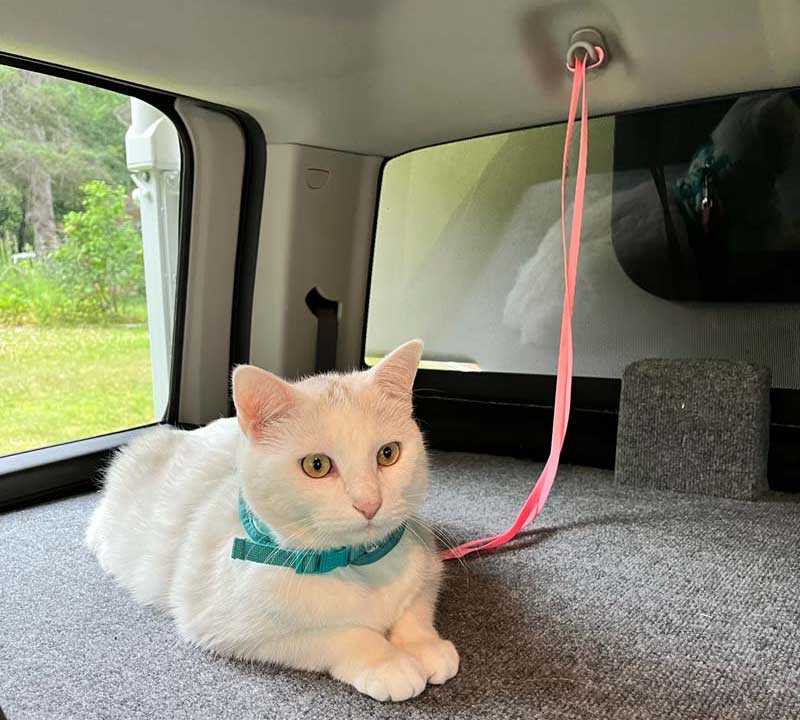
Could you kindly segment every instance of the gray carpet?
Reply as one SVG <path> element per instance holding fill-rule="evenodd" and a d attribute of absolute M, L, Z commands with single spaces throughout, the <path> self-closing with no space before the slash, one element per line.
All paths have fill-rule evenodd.
<path fill-rule="evenodd" d="M 611 472 L 565 467 L 543 516 L 515 549 L 451 566 L 442 601 L 439 628 L 461 650 L 462 670 L 456 679 L 400 706 L 380 705 L 322 676 L 220 660 L 181 643 L 166 616 L 139 606 L 102 574 L 80 539 L 95 497 L 83 496 L 0 516 L 0 703 L 10 720 L 49 718 L 278 718 L 499 718 L 644 720 L 800 718 L 800 504 L 785 496 L 747 502 L 614 486 Z M 460 539 L 496 530 L 509 520 L 539 468 L 519 460 L 441 453 L 434 460 L 434 488 L 427 515 Z"/>

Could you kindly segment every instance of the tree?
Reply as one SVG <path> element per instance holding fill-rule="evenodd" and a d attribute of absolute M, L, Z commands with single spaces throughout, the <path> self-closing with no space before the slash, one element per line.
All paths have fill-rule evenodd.
<path fill-rule="evenodd" d="M 131 298 L 144 296 L 143 250 L 141 236 L 127 211 L 127 192 L 124 186 L 112 187 L 101 181 L 91 181 L 80 187 L 84 197 L 81 210 L 68 213 L 64 218 L 65 238 L 63 245 L 50 256 L 48 265 L 56 274 L 69 300 L 84 317 L 113 319 L 119 316 L 124 302 Z"/>
<path fill-rule="evenodd" d="M 38 153 L 33 153 L 27 163 L 27 169 L 29 174 L 30 202 L 29 216 L 34 233 L 34 249 L 37 255 L 45 255 L 56 249 L 58 244 L 53 208 L 52 187 L 52 179 L 42 158 Z M 31 119 L 30 132 L 35 143 L 40 146 L 46 146 L 47 136 L 41 120 L 41 114 L 32 112 L 32 104 L 40 102 L 43 76 L 37 73 L 26 70 L 20 71 L 23 82 L 30 88 L 30 92 L 24 94 L 29 103 L 28 114 Z"/>
<path fill-rule="evenodd" d="M 124 134 L 129 122 L 128 97 L 87 85 L 9 67 L 0 67 L 0 189 L 15 188 L 16 192 L 6 196 L 6 206 L 13 197 L 17 210 L 3 214 L 4 205 L 0 204 L 0 237 L 16 236 L 18 252 L 29 243 L 41 256 L 51 252 L 60 244 L 59 229 L 65 215 L 80 208 L 80 186 L 90 179 L 99 179 L 115 185 L 130 186 L 124 159 Z"/>

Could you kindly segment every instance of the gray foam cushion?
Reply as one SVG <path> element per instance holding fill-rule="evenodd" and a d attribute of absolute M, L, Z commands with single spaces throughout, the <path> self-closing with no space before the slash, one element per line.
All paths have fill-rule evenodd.
<path fill-rule="evenodd" d="M 770 372 L 768 368 L 746 363 L 721 360 L 677 360 L 647 359 L 630 364 L 623 373 L 616 455 L 616 478 L 621 484 L 752 500 L 767 488 Z"/>

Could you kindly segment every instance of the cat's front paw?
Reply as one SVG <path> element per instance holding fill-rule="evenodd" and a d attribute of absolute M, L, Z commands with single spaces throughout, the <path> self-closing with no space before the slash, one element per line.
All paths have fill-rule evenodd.
<path fill-rule="evenodd" d="M 460 662 L 459 655 L 453 643 L 439 638 L 435 638 L 402 645 L 405 651 L 415 657 L 425 670 L 427 681 L 432 684 L 442 684 L 446 682 L 457 674 Z"/>
<path fill-rule="evenodd" d="M 426 671 L 413 656 L 398 650 L 388 658 L 365 668 L 354 677 L 351 684 L 360 692 L 380 701 L 402 701 L 419 695 L 425 688 L 427 683 Z"/>

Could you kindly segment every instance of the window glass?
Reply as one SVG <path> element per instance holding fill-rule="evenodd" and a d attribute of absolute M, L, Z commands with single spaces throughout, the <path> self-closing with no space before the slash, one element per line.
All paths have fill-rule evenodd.
<path fill-rule="evenodd" d="M 0 419 L 0 456 L 140 426 L 161 419 L 168 403 L 178 239 L 178 212 L 181 160 L 177 130 L 166 116 L 140 100 L 81 83 L 9 67 L 0 67 Z"/>
<path fill-rule="evenodd" d="M 705 357 L 752 361 L 771 367 L 775 387 L 800 388 L 800 115 L 797 98 L 792 93 L 769 93 L 590 120 L 590 156 L 581 253 L 573 323 L 576 375 L 617 379 L 629 362 L 646 357 Z M 563 265 L 560 224 L 560 176 L 565 126 L 558 125 L 495 135 L 417 150 L 390 160 L 385 166 L 380 196 L 367 326 L 366 357 L 373 361 L 407 338 L 420 336 L 425 342 L 428 367 L 514 373 L 555 374 L 563 292 Z M 711 214 L 703 225 L 703 192 L 710 194 Z"/>

